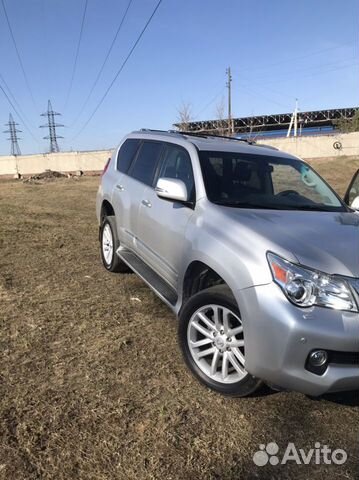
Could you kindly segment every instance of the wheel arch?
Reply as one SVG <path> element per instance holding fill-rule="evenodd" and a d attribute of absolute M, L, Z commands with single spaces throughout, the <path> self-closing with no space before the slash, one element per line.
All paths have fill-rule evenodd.
<path fill-rule="evenodd" d="M 199 292 L 213 286 L 222 285 L 226 285 L 234 297 L 234 293 L 230 285 L 226 278 L 218 272 L 218 269 L 212 267 L 206 263 L 198 260 L 194 260 L 188 265 L 183 277 L 182 288 L 182 307 L 190 297 Z"/>
<path fill-rule="evenodd" d="M 105 216 L 114 216 L 115 214 L 114 209 L 111 203 L 106 199 L 104 199 L 101 205 L 100 216 L 100 221 L 102 222 Z"/>

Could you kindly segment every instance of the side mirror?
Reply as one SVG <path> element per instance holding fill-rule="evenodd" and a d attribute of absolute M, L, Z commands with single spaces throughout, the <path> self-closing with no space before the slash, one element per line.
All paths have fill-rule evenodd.
<path fill-rule="evenodd" d="M 356 196 L 352 202 L 351 204 L 351 208 L 352 208 L 359 211 L 359 196 Z"/>
<path fill-rule="evenodd" d="M 185 184 L 182 180 L 170 178 L 163 177 L 158 179 L 155 189 L 157 196 L 161 198 L 175 201 L 186 202 L 188 201 L 188 196 L 187 189 Z"/>

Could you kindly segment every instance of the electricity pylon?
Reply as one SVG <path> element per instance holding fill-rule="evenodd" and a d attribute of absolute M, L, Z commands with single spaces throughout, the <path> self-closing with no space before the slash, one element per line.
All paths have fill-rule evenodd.
<path fill-rule="evenodd" d="M 50 140 L 50 151 L 51 153 L 55 152 L 59 152 L 59 148 L 57 140 L 64 137 L 56 135 L 56 127 L 62 127 L 65 125 L 55 123 L 55 117 L 62 114 L 53 111 L 52 106 L 50 100 L 48 100 L 48 107 L 47 112 L 40 115 L 47 117 L 48 123 L 39 127 L 42 128 L 49 128 L 49 135 L 42 138 Z"/>
<path fill-rule="evenodd" d="M 18 143 L 19 137 L 18 139 L 17 133 L 23 132 L 15 127 L 19 124 L 14 121 L 12 116 L 10 112 L 9 116 L 9 120 L 7 124 L 4 124 L 10 128 L 2 133 L 9 133 L 11 137 L 7 139 L 11 141 L 11 155 L 16 156 L 21 155 L 21 154 L 20 148 Z"/>

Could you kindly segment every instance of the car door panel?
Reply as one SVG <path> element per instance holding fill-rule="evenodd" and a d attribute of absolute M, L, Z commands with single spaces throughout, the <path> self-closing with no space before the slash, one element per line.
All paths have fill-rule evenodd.
<path fill-rule="evenodd" d="M 136 241 L 138 222 L 138 215 L 140 204 L 140 200 L 143 196 L 143 193 L 146 188 L 144 184 L 126 175 L 122 175 L 113 190 L 112 196 L 118 228 L 118 232 L 120 243 L 125 247 L 135 250 L 136 248 Z"/>
<path fill-rule="evenodd" d="M 117 156 L 114 174 L 115 175 L 112 192 L 112 204 L 114 208 L 116 217 L 116 222 L 119 239 L 122 245 L 132 248 L 133 246 L 136 227 L 138 204 L 137 198 L 141 198 L 145 185 L 136 181 L 127 174 L 137 156 L 141 142 L 139 139 L 128 138 L 121 146 Z"/>
<path fill-rule="evenodd" d="M 176 288 L 180 265 L 183 258 L 184 238 L 186 227 L 191 217 L 194 213 L 192 209 L 182 204 L 162 199 L 158 197 L 155 191 L 152 187 L 147 187 L 143 193 L 145 201 L 152 205 L 147 207 L 142 201 L 139 208 L 138 241 L 138 250 L 142 258 L 160 275 L 169 283 Z"/>
<path fill-rule="evenodd" d="M 123 246 L 129 248 L 139 255 L 138 248 L 139 226 L 140 219 L 139 214 L 141 203 L 144 199 L 144 192 L 147 188 L 147 185 L 152 183 L 159 159 L 164 145 L 160 142 L 146 140 L 141 142 L 134 159 L 128 169 L 128 174 L 123 176 L 114 188 L 113 195 L 115 199 L 115 203 L 119 208 L 118 216 L 119 220 L 120 228 L 119 236 Z"/>
<path fill-rule="evenodd" d="M 179 202 L 158 198 L 153 186 L 149 186 L 143 193 L 139 213 L 139 226 L 138 231 L 139 237 L 138 248 L 141 255 L 147 263 L 173 287 L 177 287 L 178 276 L 183 256 L 185 231 L 190 218 L 194 212 L 192 208 Z M 190 200 L 194 200 L 195 195 L 194 180 L 190 156 L 186 150 L 177 145 L 166 145 L 163 155 L 162 162 L 158 171 L 158 177 L 175 178 L 181 180 L 185 183 Z"/>

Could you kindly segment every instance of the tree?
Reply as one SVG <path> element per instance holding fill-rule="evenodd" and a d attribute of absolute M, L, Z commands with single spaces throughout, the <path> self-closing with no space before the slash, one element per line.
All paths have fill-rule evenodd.
<path fill-rule="evenodd" d="M 179 131 L 187 131 L 190 123 L 192 119 L 192 108 L 190 103 L 182 102 L 181 106 L 177 109 L 178 115 L 177 119 L 178 119 L 177 123 Z"/>
<path fill-rule="evenodd" d="M 359 131 L 359 110 L 356 110 L 354 116 L 350 119 L 341 118 L 333 122 L 336 127 L 343 133 L 346 133 L 355 132 Z"/>
<path fill-rule="evenodd" d="M 220 101 L 216 106 L 216 112 L 215 110 L 216 115 L 217 123 L 216 121 L 217 126 L 216 130 L 219 135 L 225 135 L 228 129 L 228 122 L 225 118 L 225 108 L 224 97 L 222 97 Z"/>

